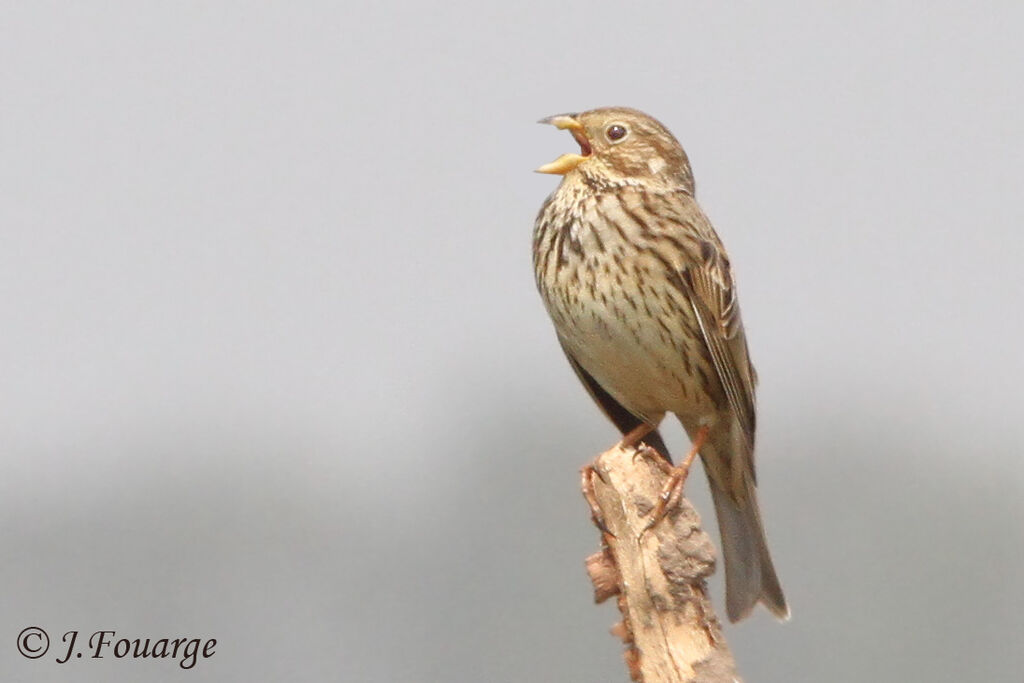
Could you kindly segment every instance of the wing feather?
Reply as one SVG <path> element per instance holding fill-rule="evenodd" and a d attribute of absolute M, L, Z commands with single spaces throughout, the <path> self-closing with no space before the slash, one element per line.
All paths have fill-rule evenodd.
<path fill-rule="evenodd" d="M 735 415 L 751 453 L 753 449 L 756 425 L 755 389 L 757 379 L 750 358 L 731 266 L 724 248 L 706 217 L 691 196 L 681 192 L 664 206 L 662 213 L 673 225 L 698 239 L 691 241 L 676 240 L 676 244 L 685 245 L 675 280 L 689 301 L 699 326 L 703 340 L 731 412 Z"/>

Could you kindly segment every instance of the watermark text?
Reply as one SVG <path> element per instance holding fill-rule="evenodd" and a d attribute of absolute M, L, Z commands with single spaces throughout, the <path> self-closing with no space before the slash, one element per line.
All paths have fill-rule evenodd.
<path fill-rule="evenodd" d="M 39 626 L 24 628 L 18 635 L 17 646 L 19 653 L 30 659 L 40 659 L 53 649 L 54 660 L 59 664 L 65 664 L 73 660 L 110 658 L 117 659 L 169 659 L 177 662 L 182 669 L 192 669 L 202 659 L 210 659 L 215 653 L 217 640 L 213 638 L 168 637 L 158 638 L 125 637 L 112 630 L 99 630 L 88 634 L 75 630 L 69 630 L 62 635 L 60 643 L 51 645 L 49 634 Z"/>

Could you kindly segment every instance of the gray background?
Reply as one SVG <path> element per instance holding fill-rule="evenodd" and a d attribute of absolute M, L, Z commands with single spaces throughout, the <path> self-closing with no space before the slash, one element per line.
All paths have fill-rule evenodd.
<path fill-rule="evenodd" d="M 533 217 L 557 180 L 530 170 L 574 147 L 567 134 L 533 124 L 541 116 L 614 103 L 636 106 L 661 118 L 691 154 L 700 199 L 732 252 L 760 384 L 759 477 L 769 534 L 795 618 L 781 627 L 763 613 L 726 632 L 748 681 L 1021 681 L 1024 676 L 1024 483 L 1021 338 L 1024 99 L 1020 4 L 922 3 L 839 9 L 832 3 L 610 3 L 279 4 L 198 3 L 5 3 L 0 14 L 0 657 L 2 681 L 625 681 L 610 605 L 594 607 L 581 562 L 598 544 L 577 488 L 579 467 L 616 438 L 566 367 L 533 286 L 529 252 Z M 15 649 L 16 633 L 32 624 L 51 631 L 113 629 L 122 637 L 216 637 L 216 655 L 187 672 L 171 661 L 85 660 L 24 660 Z M 697 476 L 689 492 L 711 519 L 704 482 Z M 675 424 L 668 434 L 677 453 L 687 444 Z"/>

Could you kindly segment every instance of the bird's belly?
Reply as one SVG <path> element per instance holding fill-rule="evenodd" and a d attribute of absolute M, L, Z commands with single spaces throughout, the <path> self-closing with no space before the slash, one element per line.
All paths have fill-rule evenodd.
<path fill-rule="evenodd" d="M 658 296 L 651 292 L 632 292 L 630 284 L 612 287 L 606 282 L 595 282 L 592 294 L 587 287 L 556 298 L 550 308 L 559 335 L 569 351 L 585 370 L 622 405 L 638 416 L 655 420 L 668 411 L 681 415 L 699 415 L 713 408 L 704 392 L 697 390 L 701 383 L 693 375 L 698 360 L 687 356 L 693 352 L 683 328 L 685 312 L 678 307 L 683 303 L 669 293 Z"/>

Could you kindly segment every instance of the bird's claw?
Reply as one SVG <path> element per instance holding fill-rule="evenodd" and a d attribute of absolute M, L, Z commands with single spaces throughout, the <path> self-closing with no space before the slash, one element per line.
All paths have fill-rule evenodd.
<path fill-rule="evenodd" d="M 632 457 L 632 462 L 635 464 L 637 457 L 643 457 L 652 461 L 659 466 L 665 474 L 670 474 L 672 467 L 667 457 L 662 454 L 656 449 L 644 443 L 640 443 L 636 447 Z"/>
<path fill-rule="evenodd" d="M 651 516 L 640 535 L 642 536 L 650 529 L 665 517 L 668 511 L 676 507 L 682 498 L 685 482 L 688 476 L 691 465 L 708 438 L 709 431 L 706 426 L 701 428 L 698 432 L 691 449 L 679 466 L 674 467 L 665 460 L 656 461 L 668 478 L 659 495 L 657 503 L 651 512 Z"/>
<path fill-rule="evenodd" d="M 613 538 L 616 538 L 615 534 L 610 531 L 606 524 L 604 516 L 599 507 L 594 490 L 593 479 L 594 475 L 600 478 L 600 473 L 592 464 L 588 464 L 581 469 L 581 487 L 584 498 L 590 508 L 592 520 L 601 532 Z"/>
<path fill-rule="evenodd" d="M 685 466 L 675 467 L 668 466 L 670 470 L 668 479 L 658 497 L 658 501 L 650 513 L 650 518 L 641 531 L 641 536 L 647 532 L 665 517 L 669 511 L 678 506 L 683 494 L 685 482 L 689 472 L 689 465 Z"/>

